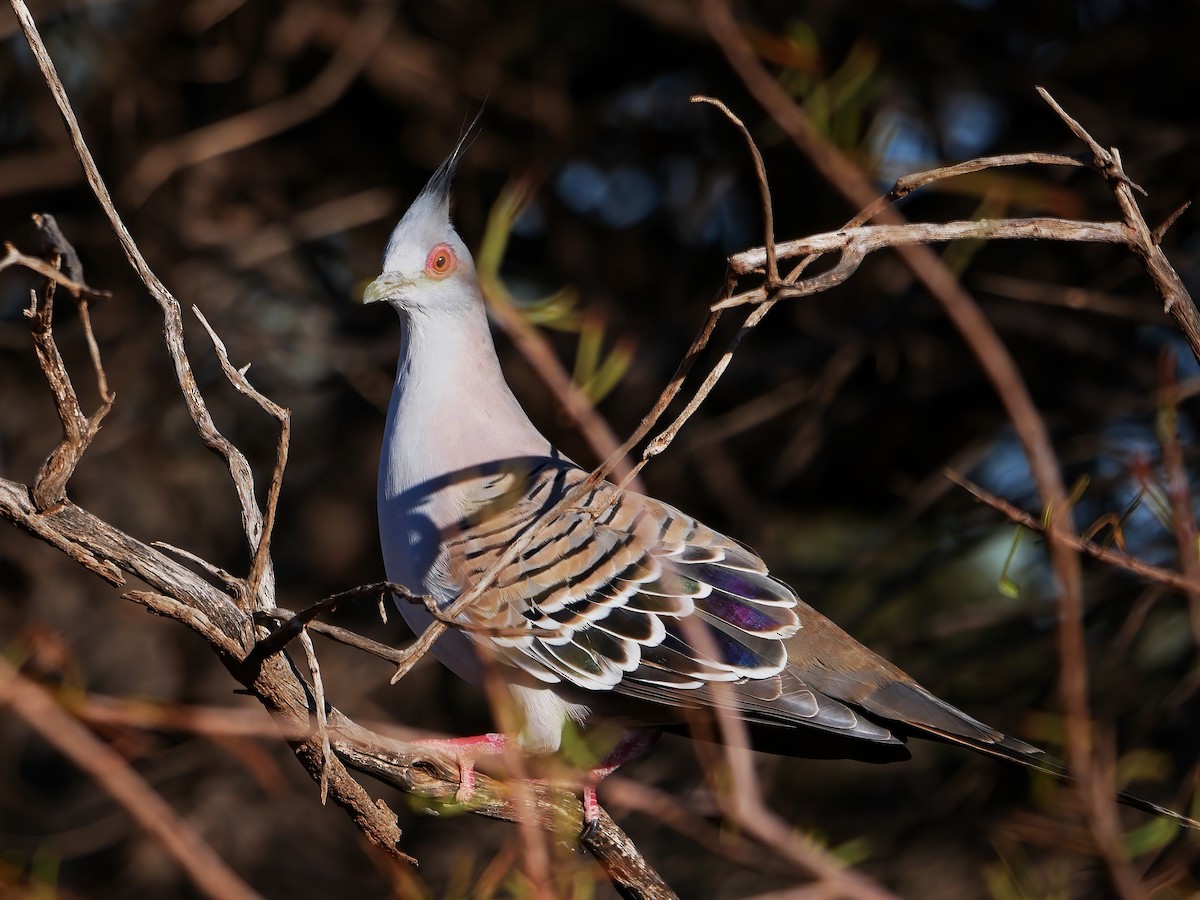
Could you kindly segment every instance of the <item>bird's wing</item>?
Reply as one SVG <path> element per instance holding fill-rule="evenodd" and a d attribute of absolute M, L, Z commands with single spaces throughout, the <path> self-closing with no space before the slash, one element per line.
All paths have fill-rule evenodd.
<path fill-rule="evenodd" d="M 580 468 L 549 461 L 533 470 L 517 470 L 488 482 L 489 496 L 443 537 L 445 575 L 461 589 L 479 579 L 517 538 L 533 526 L 539 530 L 519 556 L 500 571 L 489 589 L 462 615 L 476 641 L 487 644 L 492 656 L 549 685 L 563 684 L 590 691 L 615 692 L 637 700 L 678 709 L 725 703 L 752 720 L 777 724 L 804 724 L 873 741 L 896 741 L 889 731 L 837 700 L 810 687 L 790 670 L 785 642 L 801 630 L 796 594 L 768 574 L 765 564 L 754 553 L 666 504 L 601 482 L 551 525 L 534 525 L 540 516 L 587 476 Z M 717 681 L 729 685 L 723 690 L 704 690 Z"/>

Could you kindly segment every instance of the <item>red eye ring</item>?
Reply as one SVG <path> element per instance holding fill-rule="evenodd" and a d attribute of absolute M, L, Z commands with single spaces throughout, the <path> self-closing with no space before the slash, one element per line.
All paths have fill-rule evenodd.
<path fill-rule="evenodd" d="M 457 259 L 454 251 L 449 245 L 442 243 L 432 248 L 427 256 L 425 267 L 425 274 L 434 278 L 441 278 L 450 274 L 457 267 Z"/>

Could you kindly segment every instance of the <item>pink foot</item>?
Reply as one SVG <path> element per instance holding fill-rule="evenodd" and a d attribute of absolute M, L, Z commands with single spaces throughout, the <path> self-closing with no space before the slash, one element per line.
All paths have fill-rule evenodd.
<path fill-rule="evenodd" d="M 464 804 L 470 801 L 475 789 L 475 764 L 480 757 L 500 754 L 508 750 L 508 741 L 505 735 L 498 733 L 488 733 L 483 735 L 459 738 L 427 739 L 416 741 L 419 745 L 451 753 L 456 759 L 459 769 L 460 784 L 455 794 L 456 802 Z"/>
<path fill-rule="evenodd" d="M 583 825 L 583 837 L 587 837 L 594 829 L 599 819 L 600 809 L 596 792 L 598 783 L 625 763 L 638 758 L 650 749 L 659 739 L 661 732 L 654 729 L 639 729 L 625 734 L 604 758 L 588 774 L 582 787 Z"/>
<path fill-rule="evenodd" d="M 595 787 L 622 764 L 642 756 L 658 739 L 661 733 L 653 729 L 641 729 L 625 734 L 613 748 L 585 777 L 581 786 L 583 813 L 583 836 L 587 836 L 595 827 L 600 815 L 600 808 Z M 470 737 L 420 740 L 414 743 L 433 749 L 451 753 L 458 763 L 460 783 L 455 795 L 456 802 L 464 804 L 470 801 L 475 788 L 475 763 L 480 757 L 500 754 L 510 749 L 507 737 L 499 732 Z M 541 779 L 532 779 L 536 783 L 548 783 Z"/>

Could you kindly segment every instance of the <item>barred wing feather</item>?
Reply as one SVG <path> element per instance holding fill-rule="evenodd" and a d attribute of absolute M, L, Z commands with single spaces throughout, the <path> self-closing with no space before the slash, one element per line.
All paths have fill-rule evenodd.
<path fill-rule="evenodd" d="M 725 702 L 752 720 L 780 725 L 805 724 L 873 741 L 896 742 L 890 732 L 832 697 L 810 688 L 789 667 L 787 642 L 801 638 L 800 602 L 790 588 L 770 576 L 763 561 L 748 549 L 666 504 L 601 482 L 550 527 L 543 527 L 521 554 L 498 573 L 491 589 L 463 614 L 466 621 L 492 630 L 471 632 L 475 640 L 488 642 L 494 657 L 549 685 L 564 684 L 588 691 L 612 691 L 676 709 Z M 588 473 L 556 460 L 493 478 L 477 509 L 443 537 L 448 572 L 459 586 L 473 583 L 547 510 Z M 702 690 L 716 681 L 729 684 L 727 692 Z"/>

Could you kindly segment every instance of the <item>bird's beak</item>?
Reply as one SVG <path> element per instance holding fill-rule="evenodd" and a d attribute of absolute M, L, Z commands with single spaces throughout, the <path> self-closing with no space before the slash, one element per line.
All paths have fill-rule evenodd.
<path fill-rule="evenodd" d="M 377 278 L 368 285 L 364 292 L 363 299 L 364 304 L 385 300 L 406 288 L 413 286 L 411 282 L 394 273 L 385 273 Z"/>

